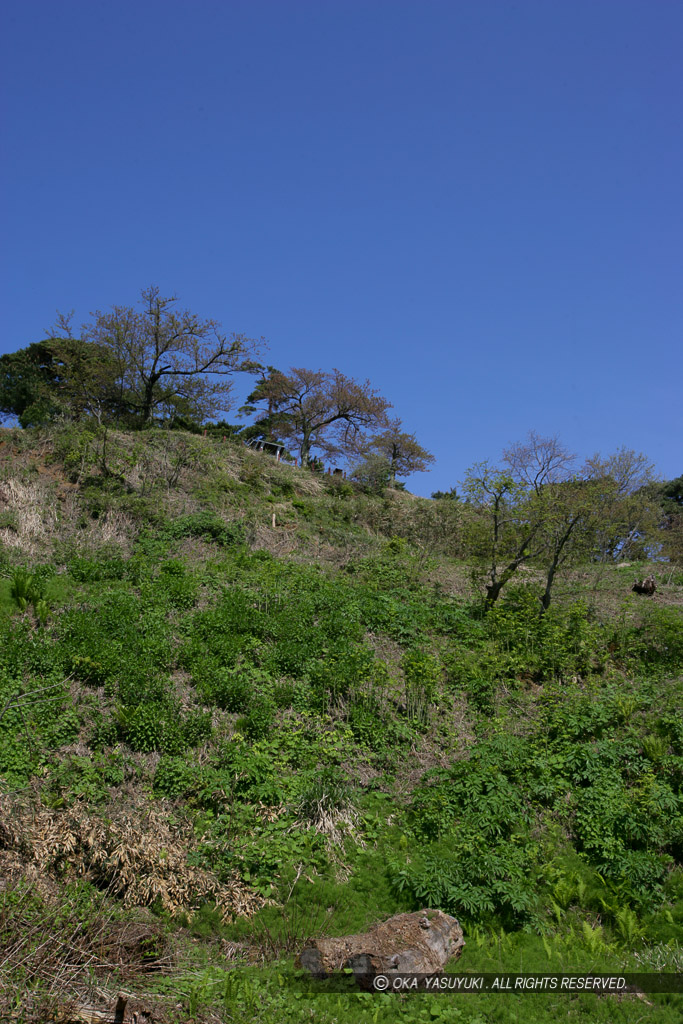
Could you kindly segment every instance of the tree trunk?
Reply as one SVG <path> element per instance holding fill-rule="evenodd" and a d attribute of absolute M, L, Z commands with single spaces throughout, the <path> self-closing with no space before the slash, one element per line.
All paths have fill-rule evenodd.
<path fill-rule="evenodd" d="M 300 445 L 301 464 L 302 468 L 308 466 L 310 459 L 310 452 L 311 448 L 310 437 L 310 433 L 304 433 L 302 437 L 301 446 Z"/>
<path fill-rule="evenodd" d="M 430 976 L 439 972 L 448 961 L 459 956 L 465 944 L 461 927 L 456 919 L 438 910 L 425 909 L 414 913 L 399 914 L 375 926 L 365 933 L 337 938 L 310 939 L 297 958 L 298 966 L 308 970 L 314 977 L 323 979 L 333 972 L 351 968 L 360 987 L 373 989 L 373 978 L 380 974 L 390 976 L 406 973 Z"/>
<path fill-rule="evenodd" d="M 541 599 L 541 615 L 544 615 L 550 606 L 551 602 L 551 591 L 558 564 L 558 560 L 554 559 L 548 571 L 545 589 Z"/>
<path fill-rule="evenodd" d="M 551 602 L 551 593 L 556 573 L 560 563 L 563 551 L 575 527 L 579 521 L 579 517 L 576 517 L 569 525 L 565 533 L 560 540 L 555 550 L 552 561 L 547 573 L 545 590 L 541 600 L 541 615 L 544 615 L 550 606 Z"/>
<path fill-rule="evenodd" d="M 152 420 L 152 413 L 154 406 L 154 390 L 160 378 L 160 375 L 155 375 L 145 382 L 144 388 L 142 410 L 142 417 L 143 425 L 147 425 Z"/>
<path fill-rule="evenodd" d="M 497 600 L 503 588 L 512 577 L 521 563 L 524 561 L 524 557 L 520 556 L 507 565 L 502 574 L 494 582 L 487 584 L 486 589 L 487 592 L 484 604 L 485 611 L 488 612 L 493 606 Z"/>
<path fill-rule="evenodd" d="M 530 531 L 518 548 L 517 553 L 504 569 L 500 577 L 493 579 L 491 583 L 486 586 L 487 593 L 484 604 L 484 609 L 486 613 L 492 608 L 499 596 L 503 588 L 512 577 L 523 561 L 532 556 L 528 555 L 528 547 L 531 542 L 538 531 L 538 525 Z"/>

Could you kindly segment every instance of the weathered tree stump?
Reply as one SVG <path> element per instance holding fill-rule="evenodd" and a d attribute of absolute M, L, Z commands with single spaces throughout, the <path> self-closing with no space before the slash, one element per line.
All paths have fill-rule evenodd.
<path fill-rule="evenodd" d="M 396 915 L 377 925 L 365 933 L 337 938 L 310 939 L 297 958 L 297 966 L 308 970 L 314 978 L 325 979 L 330 973 L 351 968 L 362 987 L 372 987 L 372 979 L 379 974 L 390 976 L 400 974 L 434 975 L 440 971 L 448 960 L 459 956 L 465 944 L 461 927 L 455 918 L 438 910 L 425 909 L 418 912 Z"/>

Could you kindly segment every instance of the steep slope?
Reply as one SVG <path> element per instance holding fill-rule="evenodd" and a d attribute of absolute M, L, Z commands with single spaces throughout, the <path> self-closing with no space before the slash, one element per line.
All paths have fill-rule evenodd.
<path fill-rule="evenodd" d="M 485 616 L 470 577 L 461 510 L 451 502 L 429 502 L 398 491 L 372 496 L 330 476 L 321 478 L 225 441 L 165 432 L 100 434 L 74 426 L 42 435 L 11 431 L 0 435 L 0 712 L 2 1013 L 40 1022 L 68 1006 L 114 1007 L 119 989 L 131 992 L 125 1013 L 144 1008 L 154 1020 L 464 1021 L 507 1021 L 511 997 L 490 995 L 381 1001 L 371 996 L 324 992 L 303 1000 L 292 957 L 309 934 L 360 932 L 385 916 L 430 905 L 460 917 L 468 940 L 459 970 L 681 970 L 682 875 L 681 584 L 674 574 L 651 601 L 629 591 L 635 566 L 577 570 L 558 605 L 541 618 L 531 571 Z M 639 1020 L 642 1002 L 575 993 L 549 1004 L 524 1003 L 528 1020 Z M 653 1021 L 677 1021 L 677 997 L 647 996 Z"/>

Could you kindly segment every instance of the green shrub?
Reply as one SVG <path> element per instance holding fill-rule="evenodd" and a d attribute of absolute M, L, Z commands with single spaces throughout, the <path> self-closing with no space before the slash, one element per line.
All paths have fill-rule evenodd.
<path fill-rule="evenodd" d="M 33 774 L 38 766 L 37 752 L 15 735 L 0 733 L 0 779 L 7 788 L 23 786 Z"/>
<path fill-rule="evenodd" d="M 387 459 L 379 455 L 369 455 L 364 461 L 351 468 L 349 477 L 359 485 L 365 493 L 378 495 L 382 494 L 389 483 L 391 476 L 391 464 Z"/>
<path fill-rule="evenodd" d="M 648 607 L 640 627 L 635 627 L 636 641 L 635 652 L 644 665 L 652 670 L 667 671 L 677 671 L 683 663 L 683 614 L 678 607 L 657 607 Z"/>
<path fill-rule="evenodd" d="M 10 593 L 19 610 L 23 611 L 31 604 L 35 605 L 44 600 L 44 584 L 42 579 L 24 569 L 20 568 L 14 571 L 11 577 Z"/>
<path fill-rule="evenodd" d="M 48 726 L 43 730 L 43 741 L 46 747 L 56 748 L 73 743 L 79 736 L 81 725 L 81 719 L 75 707 L 68 705 L 57 712 L 53 704 Z"/>
<path fill-rule="evenodd" d="M 120 707 L 115 714 L 121 736 L 132 750 L 144 752 L 160 751 L 169 754 L 180 754 L 187 746 L 182 723 L 175 708 L 167 703 L 153 702 L 138 705 L 134 707 Z"/>
<path fill-rule="evenodd" d="M 602 875 L 617 882 L 628 901 L 636 905 L 645 905 L 661 894 L 663 879 L 671 863 L 669 852 L 680 854 L 683 850 L 683 803 L 667 784 L 644 773 L 639 784 L 628 786 L 616 763 L 610 765 L 608 756 L 600 759 L 599 766 L 594 766 L 587 760 L 582 772 L 574 771 L 578 782 L 582 782 L 574 797 L 573 831 L 578 849 L 585 852 L 599 868 Z"/>
<path fill-rule="evenodd" d="M 10 510 L 5 510 L 0 513 L 0 529 L 4 529 L 16 533 L 19 531 L 19 522 L 17 513 Z"/>
<path fill-rule="evenodd" d="M 464 691 L 467 695 L 468 703 L 476 710 L 485 715 L 492 715 L 494 708 L 496 689 L 497 658 L 495 652 L 487 648 L 483 650 L 470 651 L 459 649 L 449 656 L 447 664 L 447 679 L 451 688 Z"/>
<path fill-rule="evenodd" d="M 409 894 L 414 904 L 437 906 L 448 911 L 462 913 L 474 920 L 500 919 L 508 923 L 527 921 L 534 911 L 536 901 L 534 876 L 538 868 L 538 847 L 530 838 L 528 806 L 516 776 L 524 773 L 524 762 L 520 758 L 520 744 L 504 737 L 481 745 L 469 760 L 458 762 L 448 770 L 428 773 L 415 791 L 408 810 L 407 827 L 418 843 L 416 854 L 407 865 L 393 868 L 393 883 L 397 892 Z"/>
<path fill-rule="evenodd" d="M 304 681 L 297 681 L 285 680 L 275 684 L 272 689 L 271 696 L 275 708 L 282 709 L 292 708 L 298 712 L 304 712 L 312 708 L 312 696 L 310 686 Z"/>
<path fill-rule="evenodd" d="M 333 636 L 319 653 L 323 656 L 316 657 L 305 664 L 302 674 L 306 674 L 312 687 L 319 699 L 319 706 L 324 707 L 329 701 L 333 704 L 338 703 L 355 689 L 378 676 L 377 665 L 374 653 L 368 646 L 342 635 L 338 637 Z M 324 623 L 320 622 L 320 635 L 315 642 L 301 647 L 302 654 L 307 647 L 308 653 L 313 653 L 314 647 L 323 636 Z"/>
<path fill-rule="evenodd" d="M 291 708 L 294 702 L 296 695 L 296 689 L 294 684 L 290 681 L 283 681 L 275 684 L 272 691 L 272 700 L 275 707 L 279 709 L 284 709 Z"/>
<path fill-rule="evenodd" d="M 155 792 L 174 799 L 184 795 L 191 789 L 194 778 L 194 768 L 181 757 L 164 755 L 160 760 L 155 771 L 153 785 Z"/>
<path fill-rule="evenodd" d="M 273 480 L 271 482 L 271 494 L 276 497 L 282 497 L 289 498 L 295 495 L 295 491 L 292 483 L 289 479 Z"/>
<path fill-rule="evenodd" d="M 48 631 L 35 631 L 29 621 L 0 623 L 0 670 L 4 669 L 10 678 L 31 677 L 51 678 L 65 673 L 66 665 L 65 650 Z"/>
<path fill-rule="evenodd" d="M 75 800 L 83 800 L 89 803 L 100 803 L 109 797 L 109 787 L 119 785 L 124 781 L 125 775 L 122 756 L 118 754 L 105 755 L 96 752 L 92 758 L 72 755 L 57 763 L 51 770 L 49 780 L 49 792 L 53 799 L 57 798 L 69 803 Z"/>
<path fill-rule="evenodd" d="M 169 535 L 175 538 L 194 537 L 212 541 L 223 547 L 235 546 L 244 543 L 244 529 L 240 523 L 226 522 L 218 516 L 215 512 L 207 510 L 193 513 L 179 517 L 168 528 Z"/>
<path fill-rule="evenodd" d="M 70 576 L 76 581 L 86 583 L 106 581 L 121 580 L 126 577 L 127 569 L 127 563 L 121 558 L 92 559 L 84 558 L 75 558 L 68 561 L 67 568 Z"/>
<path fill-rule="evenodd" d="M 182 723 L 182 730 L 185 741 L 188 746 L 193 747 L 210 738 L 212 731 L 212 715 L 208 712 L 196 711 L 188 714 L 184 719 Z"/>
<path fill-rule="evenodd" d="M 188 574 L 187 566 L 180 559 L 166 559 L 160 564 L 159 568 L 160 576 L 164 578 L 172 577 L 177 578 L 187 578 Z"/>
<path fill-rule="evenodd" d="M 121 703 L 132 707 L 148 703 L 164 703 L 173 689 L 168 679 L 159 673 L 153 658 L 141 658 L 137 661 L 128 660 L 119 666 L 118 680 L 114 683 L 108 681 L 105 685 L 105 695 L 110 696 L 117 696 Z"/>
<path fill-rule="evenodd" d="M 414 909 L 429 906 L 474 921 L 503 922 L 506 927 L 517 926 L 531 919 L 537 904 L 533 847 L 519 846 L 519 840 L 508 842 L 492 842 L 471 828 L 461 828 L 447 840 L 417 852 L 405 866 L 393 861 L 389 866 L 390 879 L 396 893 L 409 898 Z"/>
<path fill-rule="evenodd" d="M 352 497 L 355 493 L 354 487 L 351 483 L 338 476 L 330 475 L 325 478 L 324 484 L 326 492 L 334 497 L 341 499 L 346 499 Z"/>
<path fill-rule="evenodd" d="M 271 700 L 266 695 L 255 695 L 251 701 L 246 715 L 238 720 L 237 726 L 249 740 L 257 740 L 265 738 L 271 731 L 275 715 L 275 711 Z"/>
<path fill-rule="evenodd" d="M 113 716 L 99 714 L 94 721 L 88 744 L 92 750 L 100 751 L 115 744 L 119 736 L 119 727 L 117 721 Z"/>
<path fill-rule="evenodd" d="M 374 750 L 382 750 L 387 743 L 387 726 L 378 699 L 374 694 L 358 693 L 353 696 L 347 708 L 347 721 L 356 740 Z"/>
<path fill-rule="evenodd" d="M 168 685 L 162 674 L 172 663 L 175 654 L 171 643 L 172 627 L 163 608 L 144 606 L 137 595 L 120 591 L 105 594 L 98 606 L 68 612 L 61 617 L 58 626 L 59 648 L 68 659 L 67 663 L 74 676 L 91 685 L 104 685 L 125 704 L 138 704 L 145 700 L 160 700 Z"/>
<path fill-rule="evenodd" d="M 97 687 L 104 685 L 107 678 L 107 672 L 102 663 L 87 655 L 72 655 L 69 666 L 71 675 L 76 679 L 84 683 Z"/>
<path fill-rule="evenodd" d="M 235 668 L 218 668 L 201 683 L 199 688 L 204 698 L 209 702 L 229 712 L 238 713 L 247 711 L 254 696 L 254 687 L 252 679 L 247 669 L 243 665 Z"/>
<path fill-rule="evenodd" d="M 311 505 L 305 501 L 299 498 L 293 498 L 291 502 L 293 508 L 297 510 L 304 518 L 310 518 L 313 514 L 313 509 Z"/>
<path fill-rule="evenodd" d="M 197 581 L 188 575 L 166 574 L 162 573 L 161 577 L 149 584 L 143 590 L 143 599 L 148 600 L 160 606 L 184 610 L 190 609 L 196 604 L 199 593 L 199 587 Z"/>

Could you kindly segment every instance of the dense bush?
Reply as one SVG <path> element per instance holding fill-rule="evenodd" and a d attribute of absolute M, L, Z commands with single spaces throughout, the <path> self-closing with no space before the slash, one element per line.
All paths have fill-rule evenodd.
<path fill-rule="evenodd" d="M 239 713 L 247 710 L 254 696 L 254 670 L 243 666 L 232 668 L 221 668 L 216 666 L 214 672 L 205 677 L 199 688 L 202 695 L 205 700 L 227 711 Z"/>
<path fill-rule="evenodd" d="M 251 741 L 262 739 L 269 735 L 274 721 L 275 711 L 274 706 L 269 697 L 264 694 L 257 694 L 252 699 L 248 707 L 246 715 L 237 721 L 237 725 Z"/>
<path fill-rule="evenodd" d="M 240 523 L 226 522 L 213 511 L 206 510 L 178 517 L 170 525 L 167 532 L 172 538 L 195 537 L 212 541 L 223 547 L 227 547 L 244 543 L 244 531 Z"/>

